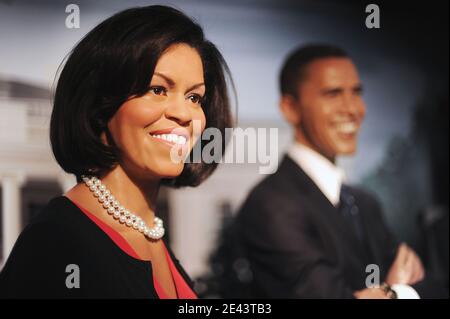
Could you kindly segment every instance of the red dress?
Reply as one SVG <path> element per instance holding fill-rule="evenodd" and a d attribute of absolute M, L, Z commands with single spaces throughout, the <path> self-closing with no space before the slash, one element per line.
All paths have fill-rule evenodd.
<path fill-rule="evenodd" d="M 112 241 L 126 253 L 132 257 L 136 259 L 142 260 L 126 240 L 116 231 L 108 225 L 103 222 L 94 215 L 76 203 L 75 204 L 76 206 L 111 238 Z M 163 241 L 164 250 L 168 262 L 171 273 L 175 286 L 178 299 L 196 299 L 198 298 L 180 274 L 176 268 L 170 256 Z M 160 299 L 170 299 L 159 284 L 155 277 L 153 277 L 153 283 L 157 294 Z"/>

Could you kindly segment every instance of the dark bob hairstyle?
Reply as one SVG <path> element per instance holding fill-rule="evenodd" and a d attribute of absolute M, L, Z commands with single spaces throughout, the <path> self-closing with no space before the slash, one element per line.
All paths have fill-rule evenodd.
<path fill-rule="evenodd" d="M 166 6 L 148 6 L 137 8 L 132 8 L 118 13 L 99 24 L 84 37 L 73 49 L 62 70 L 57 84 L 50 126 L 50 137 L 53 153 L 58 163 L 66 172 L 74 174 L 79 182 L 81 175 L 88 174 L 101 175 L 117 165 L 119 151 L 113 146 L 104 145 L 100 137 L 102 132 L 108 133 L 107 123 L 123 103 L 131 96 L 141 96 L 148 92 L 149 85 L 158 59 L 172 45 L 180 43 L 187 44 L 198 51 L 203 63 L 206 92 L 202 105 L 206 118 L 206 128 L 214 127 L 220 130 L 224 136 L 225 128 L 233 126 L 226 80 L 226 74 L 232 82 L 230 72 L 222 56 L 215 46 L 205 38 L 201 27 L 180 11 Z M 164 184 L 176 187 L 198 185 L 215 170 L 217 163 L 201 163 L 185 163 L 182 173 L 176 178 L 164 180 Z M 222 150 L 225 148 L 226 141 L 220 141 Z"/>

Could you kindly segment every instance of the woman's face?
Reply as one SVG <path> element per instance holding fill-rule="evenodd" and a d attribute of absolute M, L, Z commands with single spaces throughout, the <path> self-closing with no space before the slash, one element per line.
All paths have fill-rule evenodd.
<path fill-rule="evenodd" d="M 122 105 L 108 123 L 109 132 L 121 153 L 119 157 L 119 164 L 126 170 L 133 173 L 140 178 L 172 178 L 181 174 L 184 165 L 183 161 L 175 160 L 172 153 L 187 155 L 190 151 L 198 138 L 198 134 L 194 135 L 194 123 L 204 131 L 206 122 L 201 103 L 205 93 L 202 60 L 197 51 L 186 44 L 177 44 L 168 48 L 158 61 L 150 84 L 148 93 L 141 97 L 132 97 Z"/>

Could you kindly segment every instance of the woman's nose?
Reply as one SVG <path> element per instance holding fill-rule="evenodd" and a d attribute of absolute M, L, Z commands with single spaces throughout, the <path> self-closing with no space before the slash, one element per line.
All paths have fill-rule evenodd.
<path fill-rule="evenodd" d="M 188 102 L 184 97 L 178 97 L 173 99 L 170 103 L 166 109 L 165 114 L 166 118 L 170 119 L 176 122 L 182 126 L 187 126 L 192 120 L 192 115 L 187 104 Z"/>

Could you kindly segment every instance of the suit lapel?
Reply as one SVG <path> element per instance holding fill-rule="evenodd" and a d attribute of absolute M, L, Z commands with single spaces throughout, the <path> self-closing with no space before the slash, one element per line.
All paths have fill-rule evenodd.
<path fill-rule="evenodd" d="M 326 226 L 334 234 L 336 238 L 341 238 L 342 244 L 345 250 L 349 249 L 354 253 L 355 252 L 360 256 L 364 256 L 365 253 L 356 236 L 353 230 L 346 220 L 339 214 L 338 210 L 328 199 L 308 175 L 292 160 L 286 155 L 279 169 L 284 169 L 286 175 L 291 177 L 297 186 L 296 192 L 307 198 L 314 215 L 318 218 L 321 227 Z"/>

